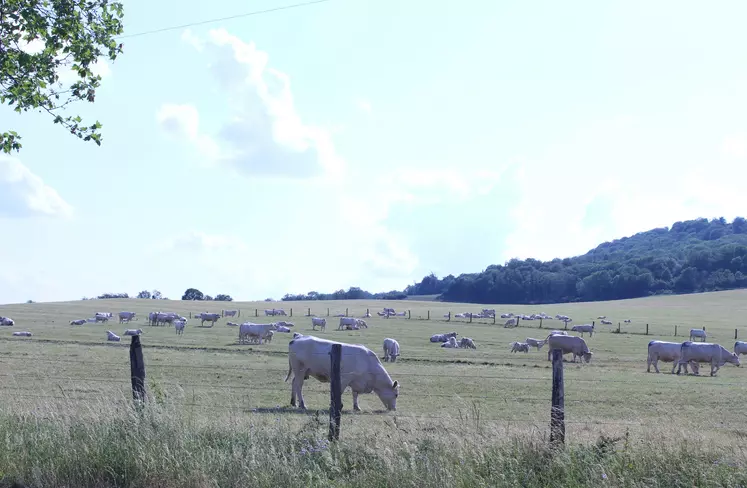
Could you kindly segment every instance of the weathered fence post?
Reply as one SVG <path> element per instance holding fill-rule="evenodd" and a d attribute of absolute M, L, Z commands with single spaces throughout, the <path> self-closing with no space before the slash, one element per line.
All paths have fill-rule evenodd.
<path fill-rule="evenodd" d="M 350 309 L 346 308 L 345 316 L 348 317 L 349 310 Z"/>
<path fill-rule="evenodd" d="M 289 316 L 292 317 L 293 315 L 293 311 L 292 306 L 289 310 Z"/>
<path fill-rule="evenodd" d="M 618 322 L 618 326 L 617 333 L 619 334 L 621 331 L 621 326 L 620 322 Z"/>
<path fill-rule="evenodd" d="M 541 330 L 543 322 L 543 318 L 541 316 L 540 321 L 539 329 L 540 328 Z"/>
<path fill-rule="evenodd" d="M 224 312 L 226 311 L 222 310 L 221 311 L 221 317 L 225 317 Z"/>
<path fill-rule="evenodd" d="M 737 340 L 738 336 L 738 329 L 735 328 L 735 330 L 734 339 Z"/>
<path fill-rule="evenodd" d="M 427 314 L 427 320 L 430 320 L 430 312 L 428 309 Z"/>
<path fill-rule="evenodd" d="M 341 375 L 340 371 L 341 357 L 341 344 L 333 344 L 330 352 L 331 362 L 330 395 L 331 393 L 329 433 L 329 441 L 339 440 L 342 406 Z"/>
<path fill-rule="evenodd" d="M 368 307 L 366 313 L 366 316 L 369 316 L 370 315 L 370 311 Z"/>
<path fill-rule="evenodd" d="M 411 312 L 412 311 L 408 310 L 408 320 L 412 319 L 411 318 Z"/>
<path fill-rule="evenodd" d="M 189 316 L 189 318 L 192 319 L 192 314 L 190 311 Z"/>
<path fill-rule="evenodd" d="M 145 367 L 143 358 L 142 347 L 139 335 L 134 335 L 131 342 L 130 349 L 131 383 L 133 398 L 135 402 L 135 406 L 139 408 L 145 400 Z"/>
<path fill-rule="evenodd" d="M 241 311 L 239 308 L 237 312 L 237 317 L 240 317 L 241 315 Z"/>
<path fill-rule="evenodd" d="M 645 335 L 649 335 L 649 325 L 647 322 L 646 327 L 646 331 Z"/>
<path fill-rule="evenodd" d="M 552 354 L 552 386 L 551 409 L 550 436 L 550 443 L 557 445 L 564 445 L 565 441 L 564 402 L 563 356 L 561 349 L 553 349 Z"/>
<path fill-rule="evenodd" d="M 702 330 L 705 331 L 706 329 L 705 325 L 704 327 L 703 325 Z"/>
<path fill-rule="evenodd" d="M 564 330 L 567 330 L 567 326 L 568 322 L 566 321 L 564 321 Z M 518 318 L 517 320 L 517 326 L 518 324 Z"/>
<path fill-rule="evenodd" d="M 447 322 L 450 322 L 451 318 L 451 313 L 449 310 L 448 315 Z"/>
<path fill-rule="evenodd" d="M 496 323 L 496 314 L 493 314 L 492 319 L 493 317 L 493 325 L 497 324 Z"/>
<path fill-rule="evenodd" d="M 674 335 L 676 338 L 677 334 L 677 325 L 675 325 L 674 328 Z"/>
<path fill-rule="evenodd" d="M 255 308 L 255 317 L 258 317 L 258 310 L 259 309 Z"/>
<path fill-rule="evenodd" d="M 469 323 L 472 323 L 472 315 L 470 312 L 469 317 Z"/>
<path fill-rule="evenodd" d="M 330 315 L 330 311 L 328 307 L 327 309 L 327 317 L 331 316 Z"/>

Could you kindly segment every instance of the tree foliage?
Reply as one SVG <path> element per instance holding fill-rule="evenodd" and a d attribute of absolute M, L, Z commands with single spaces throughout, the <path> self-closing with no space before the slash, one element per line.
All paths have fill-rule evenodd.
<path fill-rule="evenodd" d="M 229 302 L 234 300 L 233 299 L 230 295 L 226 294 L 219 294 L 215 296 L 214 300 L 217 301 L 225 301 Z"/>
<path fill-rule="evenodd" d="M 92 66 L 102 55 L 113 61 L 123 50 L 114 38 L 123 32 L 123 7 L 121 3 L 104 0 L 1 0 L 0 5 L 0 103 L 7 104 L 19 113 L 34 109 L 50 115 L 55 123 L 61 125 L 81 139 L 101 144 L 100 121 L 86 126 L 80 117 L 65 114 L 65 107 L 76 101 L 93 102 L 102 77 L 93 73 Z M 6 153 L 20 150 L 21 146 L 19 133 L 11 130 L 0 134 L 0 147 Z M 77 81 L 65 86 L 60 80 L 60 71 L 68 68 L 77 75 Z"/>
<path fill-rule="evenodd" d="M 346 291 L 341 289 L 331 293 L 321 293 L 314 291 L 309 292 L 305 294 L 287 294 L 281 298 L 282 301 L 299 301 L 322 300 L 340 300 L 363 299 L 399 300 L 407 298 L 406 293 L 401 291 L 394 291 L 378 293 L 371 293 L 358 287 L 351 287 Z"/>
<path fill-rule="evenodd" d="M 661 294 L 701 292 L 747 287 L 747 221 L 739 216 L 730 224 L 723 218 L 710 220 L 700 219 L 676 223 L 670 228 L 659 228 L 603 244 L 581 256 L 544 262 L 533 259 L 520 260 L 513 259 L 503 265 L 490 265 L 482 272 L 448 276 L 441 280 L 432 274 L 404 290 L 409 295 L 440 294 L 440 300 L 472 303 L 523 304 L 625 299 Z"/>
<path fill-rule="evenodd" d="M 151 299 L 151 295 L 150 291 L 146 290 L 142 290 L 144 291 L 140 291 L 137 296 L 138 299 Z"/>

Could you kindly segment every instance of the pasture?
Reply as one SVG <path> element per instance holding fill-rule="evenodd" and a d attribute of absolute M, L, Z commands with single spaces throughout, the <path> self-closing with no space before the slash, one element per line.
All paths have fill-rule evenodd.
<path fill-rule="evenodd" d="M 385 363 L 386 370 L 401 386 L 396 412 L 384 413 L 376 394 L 361 395 L 361 413 L 353 413 L 350 391 L 343 392 L 342 442 L 370 442 L 372 447 L 391 439 L 420 446 L 427 439 L 463 447 L 480 439 L 480 452 L 500 439 L 543 439 L 547 436 L 550 408 L 551 370 L 546 345 L 540 352 L 510 353 L 509 343 L 531 337 L 543 339 L 551 328 L 563 329 L 562 321 L 522 321 L 518 328 L 504 328 L 499 317 L 494 326 L 491 319 L 445 321 L 442 315 L 493 308 L 499 313 L 569 315 L 577 325 L 596 321 L 596 334 L 584 337 L 594 355 L 591 364 L 564 363 L 567 443 L 589 445 L 604 435 L 675 449 L 682 439 L 702 443 L 714 452 L 731 452 L 746 436 L 747 369 L 725 364 L 714 378 L 704 364 L 700 376 L 670 375 L 671 363 L 659 363 L 662 374 L 646 373 L 647 344 L 651 340 L 684 341 L 690 328 L 706 327 L 709 340 L 733 349 L 735 327 L 743 341 L 747 336 L 743 321 L 747 311 L 747 290 L 605 302 L 527 306 L 454 304 L 430 301 L 258 302 L 189 302 L 127 299 L 25 304 L 0 306 L 0 315 L 14 318 L 16 326 L 0 328 L 0 403 L 5 416 L 33 415 L 42 419 L 102 419 L 102 415 L 122 416 L 131 403 L 128 336 L 119 343 L 106 342 L 106 329 L 121 335 L 125 328 L 141 328 L 150 404 L 158 405 L 189 425 L 242 431 L 260 428 L 268 437 L 270 430 L 290 443 L 300 435 L 318 439 L 326 436 L 325 414 L 317 415 L 312 411 L 329 407 L 329 385 L 309 378 L 303 388 L 309 415 L 297 415 L 289 406 L 290 384 L 283 381 L 288 371 L 287 346 L 292 334 L 276 333 L 271 344 L 238 345 L 238 328 L 226 326 L 226 321 L 266 323 L 281 320 L 294 322 L 293 331 L 350 343 L 364 344 L 381 356 L 385 336 L 399 340 L 402 355 L 395 364 Z M 190 319 L 183 335 L 177 337 L 173 327 L 147 325 L 148 311 L 172 311 L 188 317 L 201 312 L 221 312 L 221 308 L 241 310 L 241 318 L 223 318 L 213 327 L 201 327 L 198 320 Z M 339 319 L 328 316 L 326 332 L 312 332 L 307 307 L 317 316 L 349 311 L 350 316 L 361 317 L 369 308 L 368 330 L 336 331 Z M 478 349 L 447 349 L 429 342 L 430 335 L 452 331 L 474 339 Z M 108 324 L 68 325 L 71 320 L 93 316 L 96 311 L 114 313 Z M 384 307 L 410 311 L 411 320 L 403 317 L 380 318 L 375 314 Z M 293 307 L 293 317 L 264 317 L 263 309 Z M 124 310 L 137 312 L 138 321 L 118 325 L 117 312 Z M 32 338 L 11 337 L 12 331 L 31 330 Z M 600 325 L 599 315 L 607 316 L 614 326 Z M 282 449 L 267 438 L 259 444 Z M 621 321 L 621 334 L 612 332 Z M 574 478 L 582 487 L 588 481 Z"/>

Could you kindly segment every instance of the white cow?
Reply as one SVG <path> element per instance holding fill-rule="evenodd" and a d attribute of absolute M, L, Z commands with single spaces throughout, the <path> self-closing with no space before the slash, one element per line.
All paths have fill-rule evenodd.
<path fill-rule="evenodd" d="M 734 353 L 738 355 L 743 354 L 747 354 L 747 342 L 740 341 L 736 341 L 734 345 Z"/>
<path fill-rule="evenodd" d="M 526 343 L 531 347 L 536 347 L 538 351 L 540 350 L 545 343 L 545 340 L 542 340 L 529 337 L 525 339 L 525 343 Z"/>
<path fill-rule="evenodd" d="M 78 320 L 74 320 L 70 321 L 70 325 L 76 325 L 81 326 L 79 325 L 83 325 L 88 321 L 85 319 L 76 319 Z"/>
<path fill-rule="evenodd" d="M 694 338 L 701 338 L 701 342 L 705 342 L 706 338 L 707 338 L 706 331 L 702 329 L 690 329 L 690 334 L 689 338 L 691 342 Z"/>
<path fill-rule="evenodd" d="M 584 333 L 589 333 L 591 337 L 592 336 L 594 331 L 594 325 L 592 324 L 586 324 L 582 325 L 576 325 L 572 326 L 571 331 L 578 332 L 580 332 L 582 338 Z"/>
<path fill-rule="evenodd" d="M 604 325 L 612 325 L 612 321 L 602 319 L 601 322 Z"/>
<path fill-rule="evenodd" d="M 16 331 L 11 334 L 14 336 L 31 337 L 32 335 L 33 334 L 29 331 Z"/>
<path fill-rule="evenodd" d="M 110 330 L 107 330 L 107 340 L 109 341 L 120 342 L 121 338 Z"/>
<path fill-rule="evenodd" d="M 109 319 L 109 317 L 100 315 L 97 314 L 95 317 L 95 323 L 107 323 Z"/>
<path fill-rule="evenodd" d="M 476 345 L 474 343 L 473 339 L 468 337 L 462 337 L 459 343 L 459 347 L 462 348 L 469 348 L 476 349 Z"/>
<path fill-rule="evenodd" d="M 549 335 L 568 335 L 566 330 L 553 330 L 549 332 Z M 545 341 L 546 343 L 546 340 Z"/>
<path fill-rule="evenodd" d="M 459 348 L 459 344 L 457 342 L 455 337 L 454 336 L 450 336 L 447 341 L 441 344 L 441 347 L 448 348 Z"/>
<path fill-rule="evenodd" d="M 317 325 L 322 331 L 326 331 L 326 318 L 312 317 L 312 330 L 316 330 Z"/>
<path fill-rule="evenodd" d="M 123 335 L 128 336 L 142 335 L 143 333 L 142 329 L 126 329 Z"/>
<path fill-rule="evenodd" d="M 363 316 L 363 318 L 369 318 L 373 316 L 371 314 L 370 311 L 367 311 Z"/>
<path fill-rule="evenodd" d="M 202 324 L 203 326 L 206 321 L 211 323 L 210 327 L 214 326 L 217 321 L 221 318 L 221 315 L 217 313 L 201 313 L 200 316 L 201 322 L 201 326 Z"/>
<path fill-rule="evenodd" d="M 232 326 L 235 327 L 239 325 L 239 324 L 228 321 L 226 325 L 228 326 Z"/>
<path fill-rule="evenodd" d="M 397 381 L 393 381 L 374 352 L 362 345 L 345 344 L 322 339 L 314 336 L 302 336 L 291 340 L 288 347 L 289 369 L 285 382 L 294 374 L 292 390 L 291 405 L 295 406 L 297 397 L 301 408 L 306 409 L 302 393 L 303 381 L 311 376 L 325 383 L 330 381 L 331 371 L 330 353 L 334 344 L 340 344 L 342 348 L 340 366 L 341 392 L 349 386 L 352 391 L 354 410 L 359 411 L 358 394 L 375 392 L 388 410 L 396 410 L 396 402 L 399 392 L 399 385 Z"/>
<path fill-rule="evenodd" d="M 112 318 L 112 316 L 113 316 L 111 312 L 96 312 L 95 315 L 95 317 L 101 317 Z"/>
<path fill-rule="evenodd" d="M 272 330 L 267 330 L 262 338 L 263 339 L 264 339 L 266 343 L 268 343 L 272 342 L 272 339 L 274 335 L 274 331 Z M 290 332 L 289 328 L 288 330 L 282 332 Z"/>
<path fill-rule="evenodd" d="M 294 327 L 294 323 L 290 322 L 283 321 L 279 321 L 275 324 L 278 326 L 289 327 Z"/>
<path fill-rule="evenodd" d="M 176 320 L 173 322 L 175 329 L 175 333 L 178 335 L 182 335 L 184 331 L 186 324 L 186 320 L 184 320 L 178 319 L 180 320 Z"/>
<path fill-rule="evenodd" d="M 519 342 L 513 342 L 509 344 L 512 346 L 512 347 L 510 352 L 514 353 L 515 352 L 523 352 L 528 353 L 530 347 L 528 343 L 524 342 L 525 343 Z"/>
<path fill-rule="evenodd" d="M 518 323 L 517 318 L 511 318 L 504 323 L 504 328 L 511 328 L 516 327 Z"/>
<path fill-rule="evenodd" d="M 400 348 L 399 344 L 395 339 L 389 338 L 385 338 L 383 342 L 384 358 L 384 362 L 395 362 L 397 357 L 400 356 Z"/>
<path fill-rule="evenodd" d="M 364 320 L 351 317 L 341 317 L 340 320 L 338 330 L 358 330 L 362 326 L 368 328 Z"/>
<path fill-rule="evenodd" d="M 588 347 L 583 338 L 577 336 L 561 335 L 554 335 L 550 334 L 546 339 L 549 348 L 548 353 L 548 360 L 551 360 L 552 351 L 555 349 L 560 349 L 563 354 L 573 353 L 573 358 L 572 362 L 576 362 L 576 357 L 582 357 L 585 362 L 590 363 L 593 353 L 589 351 Z"/>
<path fill-rule="evenodd" d="M 738 355 L 729 351 L 719 344 L 687 341 L 681 344 L 680 358 L 678 364 L 677 374 L 680 374 L 681 367 L 684 365 L 686 375 L 687 373 L 687 364 L 692 361 L 699 362 L 707 362 L 711 364 L 711 369 L 710 376 L 715 376 L 716 372 L 727 362 L 739 367 L 740 363 Z"/>
<path fill-rule="evenodd" d="M 304 335 L 298 332 L 294 332 L 293 337 L 293 339 L 295 339 L 299 337 L 301 337 Z"/>
<path fill-rule="evenodd" d="M 237 315 L 238 311 L 236 310 L 223 310 L 223 316 L 226 317 L 234 317 Z"/>
<path fill-rule="evenodd" d="M 292 330 L 288 327 L 281 325 L 276 324 L 276 329 L 274 329 L 278 332 L 286 333 L 290 333 L 291 331 Z"/>
<path fill-rule="evenodd" d="M 15 323 L 11 318 L 7 317 L 0 317 L 0 326 L 13 326 L 16 324 Z"/>
<path fill-rule="evenodd" d="M 136 319 L 136 312 L 121 311 L 118 315 L 120 324 L 125 322 L 129 322 Z"/>
<path fill-rule="evenodd" d="M 648 345 L 647 372 L 650 372 L 651 365 L 654 366 L 656 373 L 660 373 L 658 366 L 658 361 L 669 362 L 673 362 L 671 374 L 674 374 L 680 358 L 682 343 L 651 340 Z M 698 373 L 699 369 L 699 364 L 693 360 L 690 364 L 694 372 Z"/>
<path fill-rule="evenodd" d="M 436 334 L 432 336 L 431 335 L 430 342 L 434 343 L 439 342 L 448 342 L 450 338 L 454 338 L 458 335 L 457 334 L 456 332 L 449 332 L 451 333 L 440 334 Z"/>
<path fill-rule="evenodd" d="M 239 330 L 239 343 L 247 342 L 253 339 L 262 344 L 262 339 L 267 335 L 267 331 L 272 330 L 276 330 L 276 326 L 274 323 L 268 324 L 256 324 L 247 322 L 240 325 Z"/>

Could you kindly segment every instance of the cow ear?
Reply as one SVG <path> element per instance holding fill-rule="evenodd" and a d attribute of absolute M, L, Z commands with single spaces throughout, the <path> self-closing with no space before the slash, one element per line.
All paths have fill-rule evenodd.
<path fill-rule="evenodd" d="M 397 389 L 399 385 L 397 380 L 396 379 L 393 383 L 392 387 L 393 389 Z"/>

